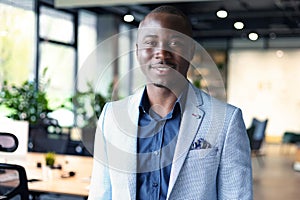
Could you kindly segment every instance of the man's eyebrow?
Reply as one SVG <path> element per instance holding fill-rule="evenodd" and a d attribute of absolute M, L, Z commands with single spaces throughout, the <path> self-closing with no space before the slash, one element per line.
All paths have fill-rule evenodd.
<path fill-rule="evenodd" d="M 172 35 L 171 38 L 174 38 L 185 39 L 185 37 L 181 35 Z"/>
<path fill-rule="evenodd" d="M 158 36 L 157 35 L 147 34 L 148 35 L 144 35 L 143 38 L 143 39 L 146 38 L 158 38 Z"/>
<path fill-rule="evenodd" d="M 160 36 L 156 35 L 149 34 L 145 35 L 142 37 L 143 39 L 146 38 L 157 38 Z M 171 39 L 176 38 L 182 39 L 186 38 L 180 35 L 174 35 L 170 36 Z"/>
<path fill-rule="evenodd" d="M 173 38 L 182 38 L 180 39 L 188 38 L 184 35 L 179 33 L 173 33 L 173 35 L 172 33 L 170 37 Z"/>

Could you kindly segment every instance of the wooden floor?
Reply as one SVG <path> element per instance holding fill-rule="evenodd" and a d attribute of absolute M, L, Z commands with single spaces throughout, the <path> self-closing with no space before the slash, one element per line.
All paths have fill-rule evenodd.
<path fill-rule="evenodd" d="M 254 200 L 300 200 L 300 172 L 294 171 L 293 169 L 293 165 L 295 158 L 296 147 L 294 146 L 290 147 L 289 149 L 285 148 L 280 148 L 280 145 L 276 144 L 265 144 L 263 150 L 265 152 L 265 156 L 262 157 L 263 161 L 263 165 L 260 165 L 257 158 L 253 157 L 252 161 L 253 171 L 253 180 Z"/>

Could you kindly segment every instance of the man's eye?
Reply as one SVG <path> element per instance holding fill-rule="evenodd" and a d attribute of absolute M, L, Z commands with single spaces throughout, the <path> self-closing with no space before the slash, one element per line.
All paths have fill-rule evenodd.
<path fill-rule="evenodd" d="M 146 45 L 151 46 L 155 46 L 156 45 L 156 41 L 151 40 L 147 40 L 143 43 Z"/>
<path fill-rule="evenodd" d="M 168 44 L 171 46 L 183 46 L 183 43 L 179 41 L 172 41 Z"/>

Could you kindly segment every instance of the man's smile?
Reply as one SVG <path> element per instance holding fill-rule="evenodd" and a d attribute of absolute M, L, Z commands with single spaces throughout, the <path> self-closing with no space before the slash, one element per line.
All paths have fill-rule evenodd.
<path fill-rule="evenodd" d="M 150 69 L 154 69 L 160 72 L 166 72 L 172 70 L 176 68 L 176 66 L 172 64 L 152 64 L 151 66 L 150 64 Z"/>

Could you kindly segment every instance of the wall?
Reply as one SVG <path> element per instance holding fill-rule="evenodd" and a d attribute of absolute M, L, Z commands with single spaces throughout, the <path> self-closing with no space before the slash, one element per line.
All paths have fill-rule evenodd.
<path fill-rule="evenodd" d="M 229 52 L 228 69 L 228 88 L 227 92 L 228 102 L 242 108 L 245 121 L 247 127 L 249 126 L 253 117 L 260 119 L 268 118 L 269 122 L 267 126 L 267 136 L 280 138 L 285 131 L 291 131 L 300 132 L 300 95 L 299 91 L 300 81 L 300 49 L 270 49 L 268 50 L 233 50 Z"/>

